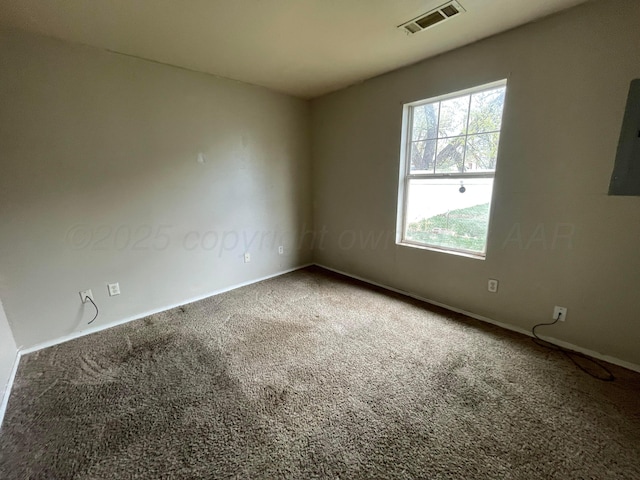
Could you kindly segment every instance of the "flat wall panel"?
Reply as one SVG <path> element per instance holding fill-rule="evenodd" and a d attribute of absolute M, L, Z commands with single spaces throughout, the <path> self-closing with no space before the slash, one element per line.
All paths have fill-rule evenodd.
<path fill-rule="evenodd" d="M 609 191 L 609 195 L 640 196 L 640 78 L 631 82 L 629 93 L 618 146 L 614 169 L 612 175 Z"/>

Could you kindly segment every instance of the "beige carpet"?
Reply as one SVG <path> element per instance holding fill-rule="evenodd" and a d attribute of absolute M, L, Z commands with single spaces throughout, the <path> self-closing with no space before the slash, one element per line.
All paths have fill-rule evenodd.
<path fill-rule="evenodd" d="M 224 294 L 22 357 L 0 438 L 0 479 L 258 478 L 539 479 L 640 479 L 640 374 L 611 366 L 616 382 L 600 382 L 582 373 L 564 355 L 537 347 L 529 338 L 355 282 L 319 269 L 306 269 Z"/>

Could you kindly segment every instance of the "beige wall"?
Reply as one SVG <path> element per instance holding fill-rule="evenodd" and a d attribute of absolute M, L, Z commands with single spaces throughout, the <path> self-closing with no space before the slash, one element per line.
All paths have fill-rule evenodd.
<path fill-rule="evenodd" d="M 554 338 L 640 365 L 640 197 L 607 197 L 629 83 L 640 76 L 640 28 L 640 1 L 595 1 L 560 14 L 315 100 L 312 104 L 312 131 L 315 221 L 317 229 L 324 232 L 315 254 L 316 262 L 523 329 L 550 319 L 554 304 L 568 307 L 567 321 L 543 332 Z M 504 78 L 509 80 L 486 261 L 395 245 L 395 235 L 402 104 Z M 500 279 L 499 293 L 487 293 L 487 278 Z M 377 247 L 366 240 L 371 239 L 381 239 Z"/>
<path fill-rule="evenodd" d="M 8 322 L 1 301 L 0 303 L 0 425 L 2 421 L 3 412 L 2 407 L 7 386 L 10 379 L 17 355 L 17 348 L 10 326 Z"/>
<path fill-rule="evenodd" d="M 96 327 L 176 304 L 306 263 L 310 258 L 309 249 L 298 249 L 300 236 L 311 223 L 310 197 L 312 186 L 318 235 L 314 257 L 317 262 L 524 329 L 549 318 L 554 304 L 569 307 L 568 320 L 549 331 L 553 337 L 640 365 L 640 295 L 640 198 L 606 196 L 630 79 L 640 77 L 638 20 L 640 1 L 598 1 L 324 97 L 312 102 L 313 186 L 309 172 L 308 103 L 244 84 L 9 30 L 0 30 L 0 246 L 0 292 L 18 346 L 28 347 L 85 329 L 93 310 L 80 304 L 77 291 L 91 287 L 101 311 Z M 483 261 L 394 245 L 402 104 L 507 77 L 509 83 L 487 258 Z M 108 298 L 106 282 L 120 282 L 122 295 Z M 499 278 L 499 294 L 486 292 L 486 279 Z M 251 264 L 241 261 L 245 249 L 252 253 Z M 276 253 L 280 243 L 287 247 L 284 257 Z M 11 339 L 2 329 L 2 342 Z"/>
<path fill-rule="evenodd" d="M 28 347 L 85 329 L 93 314 L 93 307 L 81 305 L 78 291 L 91 288 L 100 311 L 96 327 L 197 298 L 217 290 L 280 272 L 310 261 L 310 250 L 297 248 L 298 232 L 311 226 L 309 136 L 309 103 L 242 83 L 9 30 L 0 30 L 0 168 L 0 292 L 18 346 Z M 106 282 L 120 282 L 121 296 L 108 297 Z M 253 255 L 250 264 L 242 262 L 245 250 Z M 278 255 L 278 244 L 285 244 L 285 255 Z"/>

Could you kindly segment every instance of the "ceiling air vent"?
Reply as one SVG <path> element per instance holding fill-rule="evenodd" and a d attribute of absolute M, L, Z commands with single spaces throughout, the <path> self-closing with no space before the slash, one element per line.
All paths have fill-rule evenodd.
<path fill-rule="evenodd" d="M 450 1 L 397 27 L 403 29 L 409 34 L 413 34 L 427 29 L 437 24 L 445 21 L 452 17 L 464 12 L 465 11 L 458 1 Z"/>

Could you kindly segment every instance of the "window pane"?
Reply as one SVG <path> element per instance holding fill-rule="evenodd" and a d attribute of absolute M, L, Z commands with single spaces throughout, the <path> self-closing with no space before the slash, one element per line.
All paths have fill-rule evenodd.
<path fill-rule="evenodd" d="M 479 253 L 485 253 L 489 214 L 493 184 L 493 178 L 448 178 L 446 179 L 413 179 L 409 182 L 407 202 L 406 222 L 404 239 L 425 245 Z M 459 192 L 462 185 L 465 189 L 464 193 Z"/>
<path fill-rule="evenodd" d="M 500 133 L 494 133 L 473 135 L 467 136 L 467 149 L 465 159 L 465 172 L 473 171 L 477 172 L 486 171 L 495 171 L 497 157 L 499 138 Z"/>
<path fill-rule="evenodd" d="M 435 103 L 413 107 L 413 122 L 412 141 L 414 141 L 437 138 L 438 112 L 439 103 Z"/>
<path fill-rule="evenodd" d="M 505 96 L 505 87 L 498 88 L 473 94 L 471 100 L 471 104 L 468 133 L 480 133 L 500 130 Z"/>
<path fill-rule="evenodd" d="M 434 169 L 434 162 L 436 150 L 436 140 L 425 140 L 427 141 L 412 142 L 411 147 L 411 159 L 410 170 L 412 174 L 421 173 L 433 173 Z"/>
<path fill-rule="evenodd" d="M 438 139 L 437 144 L 436 169 L 435 170 L 436 173 L 457 173 L 462 172 L 463 159 L 465 146 L 465 136 L 457 137 L 441 139 Z"/>
<path fill-rule="evenodd" d="M 447 137 L 463 135 L 466 133 L 467 120 L 469 108 L 470 95 L 459 97 L 441 102 L 439 122 L 439 137 Z"/>

